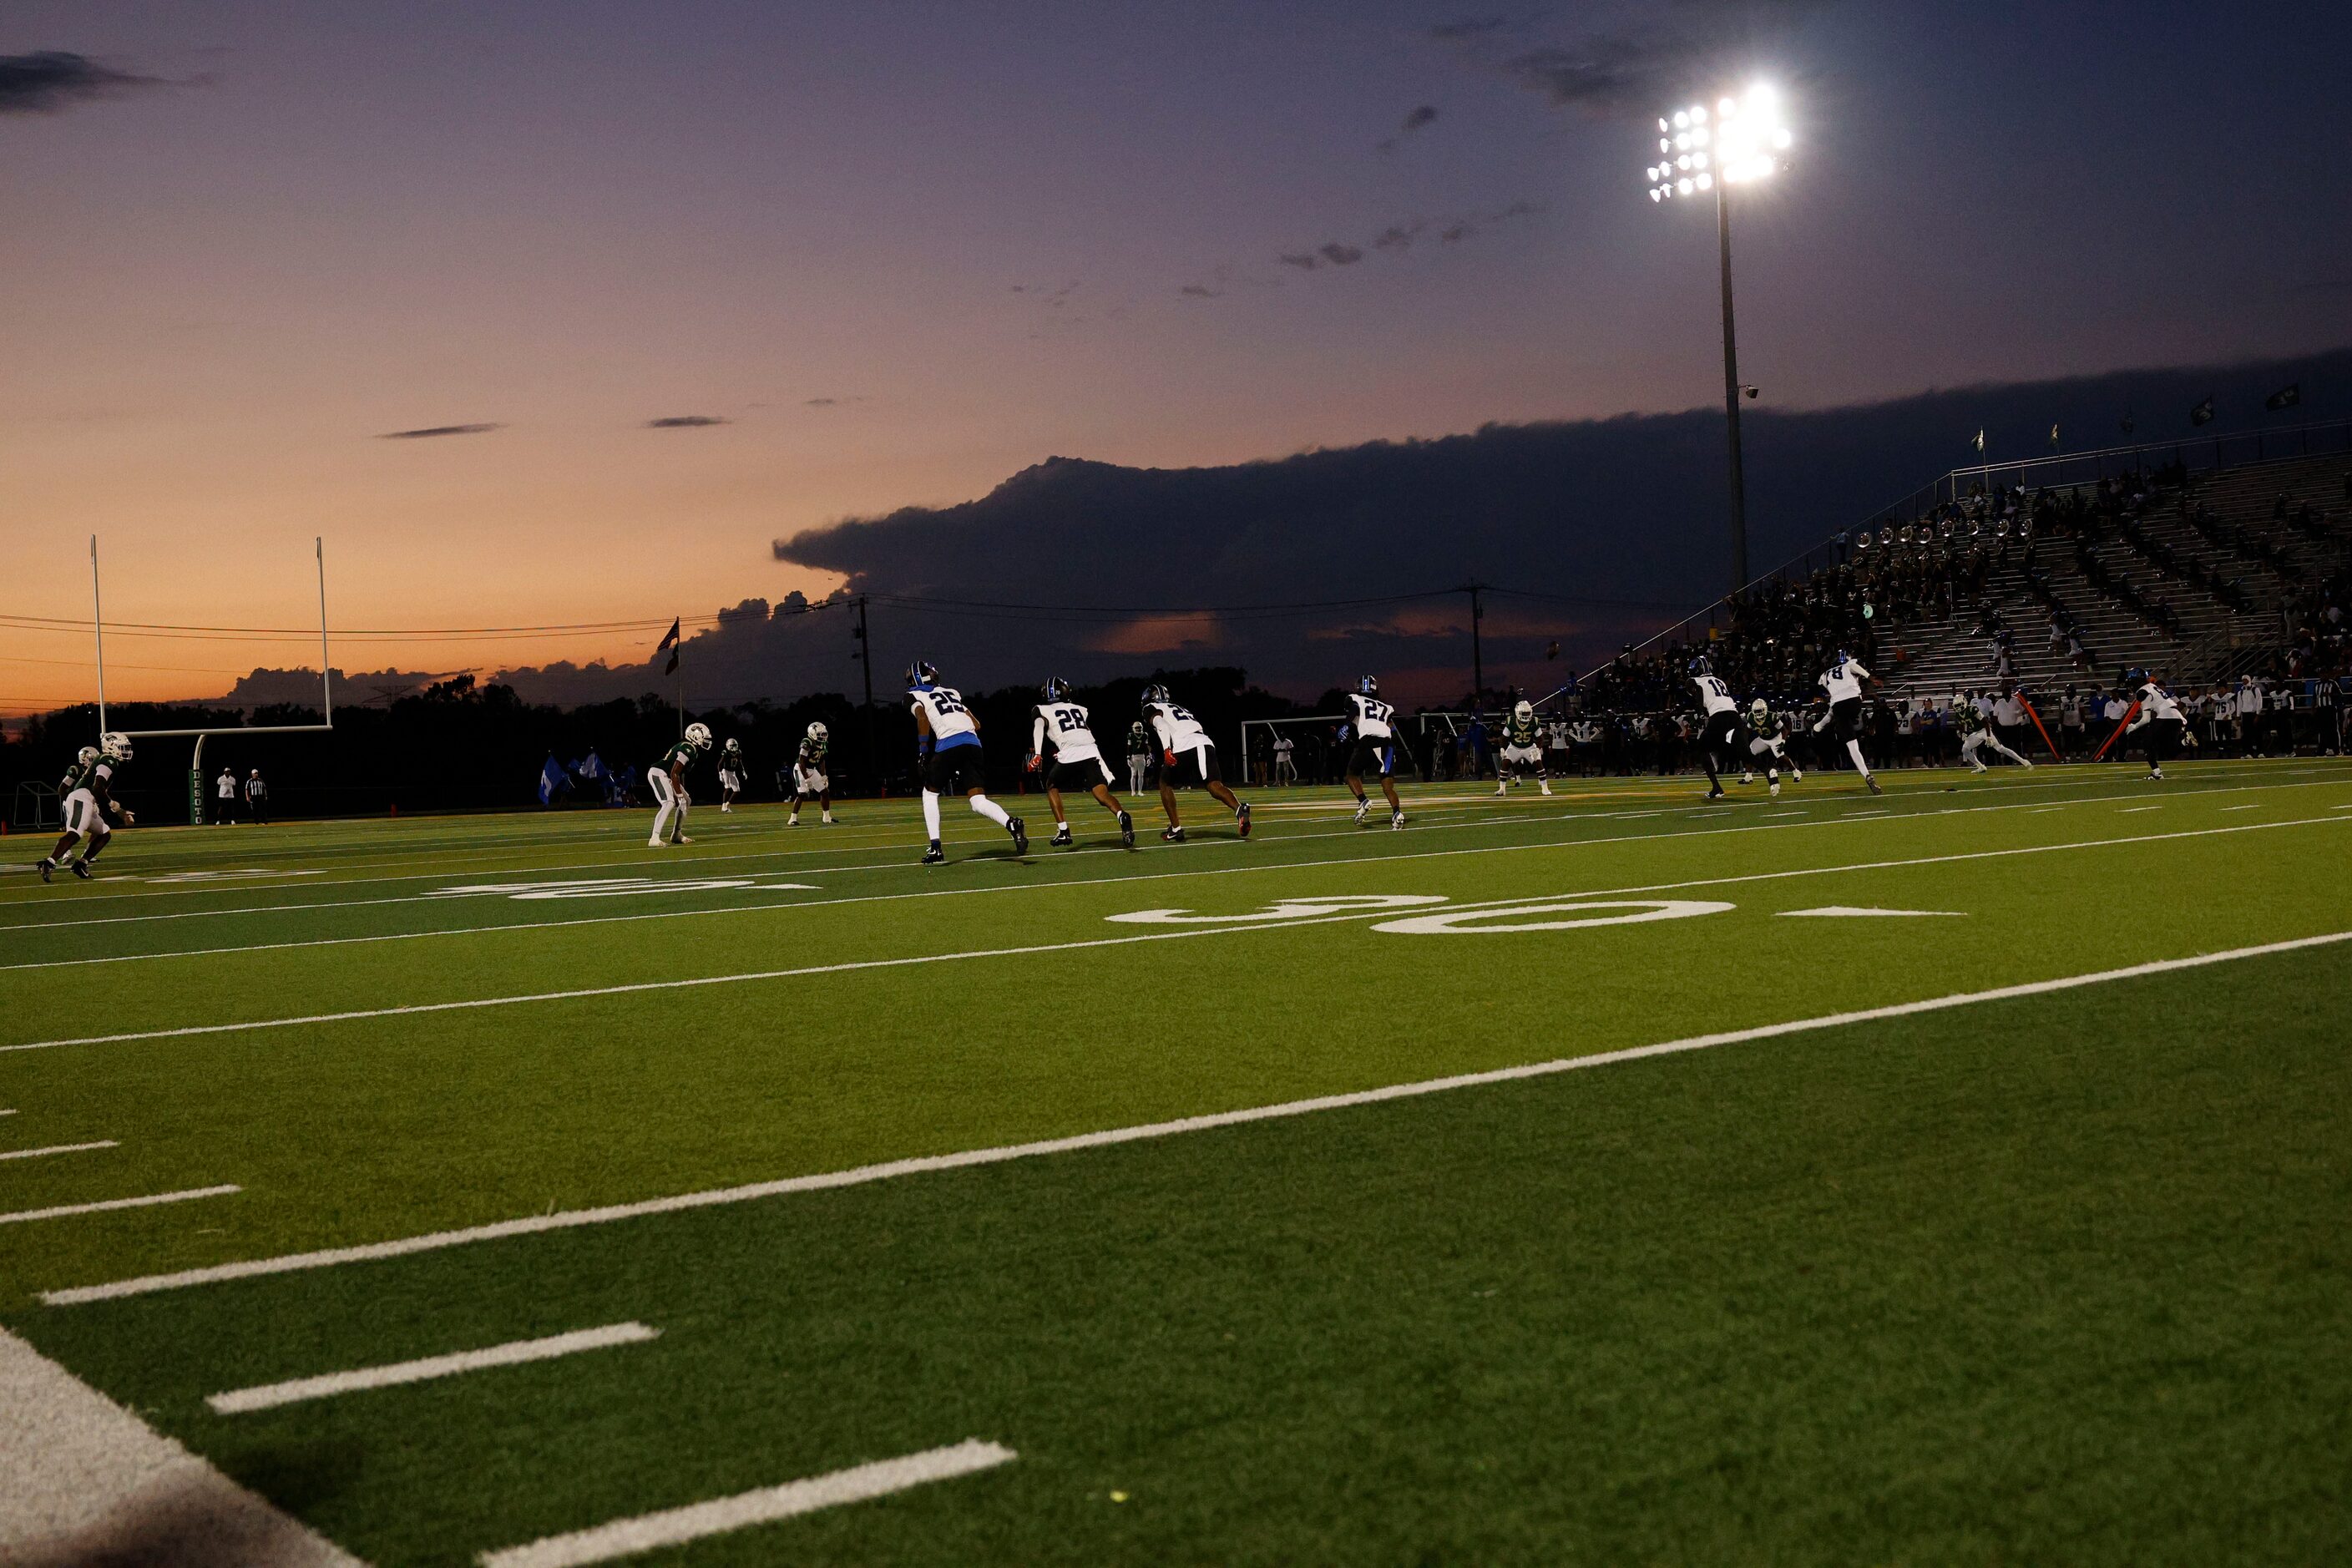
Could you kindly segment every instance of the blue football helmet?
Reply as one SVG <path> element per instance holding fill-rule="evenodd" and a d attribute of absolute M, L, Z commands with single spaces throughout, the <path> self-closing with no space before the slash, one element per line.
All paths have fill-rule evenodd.
<path fill-rule="evenodd" d="M 1147 687 L 1142 694 L 1142 702 L 1147 705 L 1157 703 L 1166 703 L 1171 700 L 1169 689 L 1164 684 L 1155 683 Z"/>
<path fill-rule="evenodd" d="M 1687 668 L 1687 673 L 1694 677 L 1702 677 L 1711 673 L 1711 664 L 1706 656 L 1702 655 L 1692 658 Z"/>
<path fill-rule="evenodd" d="M 1360 678 L 1358 688 L 1359 694 L 1368 697 L 1377 697 L 1379 689 L 1378 680 L 1374 676 L 1368 674 Z"/>
<path fill-rule="evenodd" d="M 906 679 L 908 689 L 915 690 L 929 690 L 938 684 L 939 673 L 934 666 L 923 659 L 917 658 L 909 666 L 906 673 Z"/>
<path fill-rule="evenodd" d="M 1049 702 L 1058 702 L 1066 699 L 1070 689 L 1069 682 L 1063 678 L 1056 676 L 1048 679 L 1042 689 L 1044 700 Z"/>

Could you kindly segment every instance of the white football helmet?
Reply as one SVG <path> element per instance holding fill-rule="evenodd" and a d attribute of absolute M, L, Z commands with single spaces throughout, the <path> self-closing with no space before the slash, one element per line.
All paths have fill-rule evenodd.
<path fill-rule="evenodd" d="M 1524 721 L 1533 718 L 1534 711 L 1531 702 L 1526 700 L 1520 700 L 1514 708 L 1514 715 L 1517 720 Z"/>
<path fill-rule="evenodd" d="M 821 721 L 813 721 L 808 727 L 806 733 L 809 739 L 822 741 L 827 738 L 829 732 L 825 724 Z"/>
<path fill-rule="evenodd" d="M 1753 700 L 1750 707 L 1751 717 L 1754 722 L 1759 725 L 1769 718 L 1769 705 L 1763 698 L 1758 698 Z"/>
<path fill-rule="evenodd" d="M 133 754 L 132 743 L 128 736 L 121 733 L 110 731 L 101 736 L 100 750 L 109 759 L 118 762 L 129 762 Z"/>
<path fill-rule="evenodd" d="M 698 721 L 688 724 L 684 736 L 688 742 L 698 750 L 708 751 L 712 743 L 712 734 L 707 724 Z"/>
<path fill-rule="evenodd" d="M 84 746 L 78 751 L 77 757 L 78 765 L 87 767 L 97 762 L 101 754 L 99 747 Z"/>

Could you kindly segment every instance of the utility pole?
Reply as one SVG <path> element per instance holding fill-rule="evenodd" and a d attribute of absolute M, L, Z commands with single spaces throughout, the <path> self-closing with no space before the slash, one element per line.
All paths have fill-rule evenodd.
<path fill-rule="evenodd" d="M 852 656 L 861 662 L 864 682 L 864 698 L 863 717 L 867 765 L 877 784 L 877 795 L 881 793 L 877 742 L 876 736 L 872 689 L 870 637 L 867 617 L 867 596 L 861 595 L 856 601 L 857 622 L 852 633 L 859 650 Z"/>
<path fill-rule="evenodd" d="M 1728 207 L 1728 183 L 1717 182 L 1725 377 L 1727 426 L 1732 563 L 1732 592 L 1745 587 L 1748 581 L 1739 407 L 1741 390 L 1737 366 Z"/>
<path fill-rule="evenodd" d="M 1480 624 L 1483 618 L 1482 593 L 1489 586 L 1478 581 L 1465 584 L 1460 590 L 1469 595 L 1471 605 L 1471 632 L 1473 644 L 1474 684 L 1472 705 L 1474 711 L 1479 708 L 1484 696 L 1483 660 Z"/>

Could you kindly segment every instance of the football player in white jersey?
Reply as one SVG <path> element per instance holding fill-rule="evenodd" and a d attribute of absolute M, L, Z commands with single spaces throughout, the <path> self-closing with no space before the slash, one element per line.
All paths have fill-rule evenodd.
<path fill-rule="evenodd" d="M 1167 842 L 1184 842 L 1185 835 L 1179 817 L 1175 789 L 1178 783 L 1199 784 L 1235 815 L 1239 836 L 1246 839 L 1251 830 L 1251 810 L 1221 779 L 1215 748 L 1193 713 L 1173 701 L 1166 686 L 1154 683 L 1143 693 L 1142 716 L 1160 749 L 1159 790 L 1169 825 L 1160 837 Z"/>
<path fill-rule="evenodd" d="M 2137 737 L 2147 758 L 2150 780 L 2163 779 L 2162 763 L 2177 753 L 2186 730 L 2185 721 L 2175 699 L 2142 669 L 2134 668 L 2126 677 L 2126 684 L 2135 689 L 2139 710 L 2126 727 L 2126 734 Z"/>
<path fill-rule="evenodd" d="M 964 793 L 973 811 L 1003 826 L 1013 839 L 1015 856 L 1026 855 L 1028 845 L 1024 820 L 1006 812 L 985 795 L 977 721 L 956 689 L 940 685 L 935 667 L 918 658 L 907 671 L 908 695 L 916 723 L 922 763 L 922 805 L 929 841 L 922 863 L 934 866 L 946 860 L 941 841 L 940 796 L 952 791 Z"/>
<path fill-rule="evenodd" d="M 1354 824 L 1363 826 L 1371 805 L 1363 783 L 1366 769 L 1375 769 L 1391 812 L 1391 828 L 1401 830 L 1406 821 L 1393 780 L 1396 757 L 1393 707 L 1379 699 L 1377 679 L 1366 674 L 1347 699 L 1350 711 L 1349 723 L 1354 738 L 1345 768 L 1346 782 L 1357 803 Z"/>
<path fill-rule="evenodd" d="M 694 842 L 684 833 L 690 797 L 685 784 L 686 772 L 713 742 L 709 726 L 698 721 L 688 725 L 682 739 L 671 745 L 647 773 L 647 781 L 657 803 L 656 817 L 647 844 L 653 847 Z"/>
<path fill-rule="evenodd" d="M 828 761 L 830 733 L 823 721 L 813 721 L 808 727 L 792 766 L 793 798 L 786 826 L 797 826 L 803 801 L 813 796 L 819 800 L 823 825 L 834 825 L 830 808 Z"/>
<path fill-rule="evenodd" d="M 1779 771 L 1781 766 L 1788 765 L 1794 782 L 1802 782 L 1801 771 L 1796 768 L 1786 752 L 1784 725 L 1771 711 L 1768 701 L 1759 696 L 1752 701 L 1748 717 L 1748 762 L 1744 763 L 1740 783 L 1752 784 L 1755 759 L 1764 758 L 1770 795 L 1777 797 L 1780 793 Z"/>
<path fill-rule="evenodd" d="M 721 748 L 717 772 L 722 795 L 719 811 L 731 815 L 733 802 L 740 793 L 748 771 L 740 741 L 731 737 Z"/>
<path fill-rule="evenodd" d="M 1727 772 L 1732 765 L 1740 725 L 1738 706 L 1726 683 L 1712 673 L 1710 662 L 1703 656 L 1692 659 L 1687 670 L 1698 692 L 1703 706 L 1703 728 L 1701 735 L 1701 758 L 1710 782 L 1707 800 L 1725 798 L 1718 769 Z"/>
<path fill-rule="evenodd" d="M 82 747 L 60 784 L 64 832 L 51 854 L 37 863 L 43 882 L 50 882 L 53 870 L 62 863 L 81 879 L 91 879 L 90 866 L 110 843 L 112 830 L 107 820 L 109 813 L 117 814 L 127 827 L 136 822 L 133 814 L 111 798 L 110 790 L 118 768 L 131 760 L 133 747 L 126 735 L 110 731 L 103 735 L 98 747 Z M 81 856 L 68 862 L 65 858 L 79 839 L 88 841 Z"/>
<path fill-rule="evenodd" d="M 1831 668 L 1820 677 L 1817 683 L 1825 689 L 1831 705 L 1827 713 L 1812 726 L 1814 733 L 1833 731 L 1835 739 L 1842 740 L 1871 794 L 1878 795 L 1885 793 L 1869 768 L 1860 745 L 1864 683 L 1877 684 L 1874 676 L 1842 648 Z"/>
<path fill-rule="evenodd" d="M 1124 847 L 1134 848 L 1133 818 L 1111 791 L 1112 773 L 1091 731 L 1087 709 L 1071 700 L 1069 682 L 1055 676 L 1045 682 L 1034 712 L 1030 770 L 1045 772 L 1046 797 L 1057 826 L 1050 844 L 1066 847 L 1074 841 L 1062 802 L 1064 789 L 1084 790 L 1115 816 Z M 1048 743 L 1053 747 L 1050 766 L 1045 760 Z"/>

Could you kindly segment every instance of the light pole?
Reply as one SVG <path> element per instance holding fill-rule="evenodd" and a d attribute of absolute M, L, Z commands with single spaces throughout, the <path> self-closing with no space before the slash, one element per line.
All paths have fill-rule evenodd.
<path fill-rule="evenodd" d="M 1658 162 L 1645 168 L 1651 200 L 1660 205 L 1712 194 L 1717 219 L 1729 477 L 1732 585 L 1735 592 L 1748 582 L 1739 416 L 1739 398 L 1756 394 L 1740 382 L 1738 372 L 1732 280 L 1729 201 L 1730 186 L 1767 180 L 1782 167 L 1794 137 L 1781 117 L 1778 96 L 1770 87 L 1758 83 L 1742 97 L 1722 97 L 1714 107 L 1695 104 L 1658 119 Z"/>

